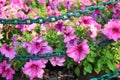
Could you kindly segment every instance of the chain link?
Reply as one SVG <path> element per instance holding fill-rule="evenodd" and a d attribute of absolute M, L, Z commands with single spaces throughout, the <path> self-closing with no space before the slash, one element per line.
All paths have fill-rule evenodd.
<path fill-rule="evenodd" d="M 118 70 L 110 74 L 106 74 L 101 76 L 102 77 L 96 78 L 92 78 L 88 80 L 109 80 L 113 78 L 115 78 L 119 76 L 120 76 L 120 70 Z"/>
<path fill-rule="evenodd" d="M 51 16 L 47 18 L 40 17 L 36 19 L 26 18 L 28 19 L 18 19 L 20 18 L 16 19 L 12 18 L 14 19 L 4 19 L 0 18 L 0 24 L 28 24 L 37 23 L 42 24 L 46 22 L 55 22 L 61 19 L 62 20 L 67 20 L 71 18 L 72 17 L 76 17 L 76 18 L 81 16 L 85 13 L 89 14 L 93 13 L 96 9 L 103 9 L 107 7 L 107 5 L 111 4 L 115 4 L 118 3 L 119 0 L 110 0 L 107 2 L 101 2 L 96 6 L 89 6 L 85 8 L 87 9 L 83 10 L 76 10 L 72 13 L 69 13 L 63 14 L 60 16 Z"/>

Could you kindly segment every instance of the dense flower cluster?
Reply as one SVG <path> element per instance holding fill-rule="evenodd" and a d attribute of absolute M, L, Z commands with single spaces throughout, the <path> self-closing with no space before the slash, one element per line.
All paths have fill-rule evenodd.
<path fill-rule="evenodd" d="M 66 60 L 72 58 L 75 63 L 80 63 L 81 65 L 85 65 L 81 61 L 85 60 L 87 55 L 91 54 L 91 49 L 92 49 L 90 45 L 94 43 L 98 44 L 101 36 L 103 36 L 111 40 L 118 41 L 120 37 L 120 19 L 120 7 L 120 2 L 118 3 L 113 5 L 109 5 L 104 9 L 106 12 L 99 10 L 95 10 L 92 14 L 86 15 L 85 14 L 79 18 L 75 19 L 74 18 L 70 18 L 70 20 L 58 20 L 57 22 L 53 23 L 47 22 L 43 24 L 40 25 L 35 23 L 29 25 L 25 24 L 12 25 L 4 24 L 0 24 L 0 53 L 9 59 L 8 61 L 0 61 L 0 74 L 7 80 L 13 80 L 13 74 L 15 74 L 14 68 L 11 68 L 14 63 L 12 61 L 15 57 L 18 54 L 23 53 L 23 54 L 27 52 L 28 54 L 33 55 L 49 53 L 49 52 L 54 54 L 53 52 L 63 48 L 66 50 L 66 56 L 62 57 L 52 57 L 51 59 L 47 60 L 42 58 L 39 60 L 31 60 L 31 59 L 27 62 L 26 62 L 22 68 L 22 72 L 30 77 L 30 80 L 32 80 L 35 78 L 43 78 L 44 73 L 44 69 L 49 61 L 53 66 L 64 66 L 64 63 L 68 61 Z M 85 9 L 86 7 L 94 4 L 96 5 L 100 2 L 97 0 L 0 0 L 0 18 L 6 18 L 10 19 L 14 18 L 18 18 L 22 19 L 31 18 L 35 19 L 39 17 L 59 16 L 63 14 L 64 13 L 69 12 L 69 13 L 73 11 L 77 8 L 81 9 Z M 55 32 L 55 36 L 49 31 Z M 111 18 L 111 19 L 108 18 L 108 15 L 112 17 Z M 106 2 L 110 0 L 102 0 Z M 120 65 L 117 65 L 118 68 L 120 68 Z M 97 73 L 100 70 L 96 70 Z M 89 59 L 93 62 L 91 58 Z M 108 14 L 109 15 L 105 14 L 108 12 Z M 62 36 L 60 37 L 57 36 Z"/>

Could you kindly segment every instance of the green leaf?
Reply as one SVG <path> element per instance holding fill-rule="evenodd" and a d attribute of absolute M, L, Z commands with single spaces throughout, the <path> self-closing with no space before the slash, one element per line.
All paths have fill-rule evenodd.
<path fill-rule="evenodd" d="M 97 53 L 92 51 L 91 50 L 90 54 L 92 57 L 96 57 L 97 55 Z"/>
<path fill-rule="evenodd" d="M 90 62 L 95 62 L 95 58 L 90 55 L 88 57 L 87 55 L 87 60 Z"/>
<path fill-rule="evenodd" d="M 104 62 L 102 58 L 97 61 L 97 66 L 99 70 L 101 70 L 103 66 Z"/>
<path fill-rule="evenodd" d="M 113 63 L 109 60 L 107 60 L 107 66 L 108 66 L 110 70 L 115 71 L 117 68 L 115 63 Z"/>
<path fill-rule="evenodd" d="M 87 71 L 84 70 L 83 73 L 85 76 L 87 73 Z"/>
<path fill-rule="evenodd" d="M 113 57 L 112 53 L 107 53 L 106 57 L 109 59 L 113 59 Z"/>
<path fill-rule="evenodd" d="M 78 77 L 80 74 L 80 70 L 78 66 L 76 69 L 75 67 L 75 73 Z"/>
<path fill-rule="evenodd" d="M 93 72 L 92 71 L 92 65 L 88 63 L 85 67 L 84 65 L 84 70 L 89 73 Z"/>

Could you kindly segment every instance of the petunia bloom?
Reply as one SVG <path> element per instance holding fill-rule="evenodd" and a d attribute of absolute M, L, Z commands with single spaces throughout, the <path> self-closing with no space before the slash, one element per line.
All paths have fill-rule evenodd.
<path fill-rule="evenodd" d="M 19 8 L 17 9 L 23 8 L 24 0 L 10 0 L 10 5 L 12 5 L 14 7 Z"/>
<path fill-rule="evenodd" d="M 83 5 L 90 6 L 92 4 L 90 0 L 80 0 Z"/>
<path fill-rule="evenodd" d="M 6 5 L 6 0 L 0 0 L 0 8 L 4 7 L 5 3 Z"/>
<path fill-rule="evenodd" d="M 89 41 L 85 40 L 80 44 L 75 46 L 72 46 L 68 48 L 67 49 L 66 54 L 67 52 L 67 56 L 69 56 L 69 57 L 74 59 L 74 61 L 80 63 L 80 61 L 82 61 L 85 57 L 85 55 L 90 53 L 90 51 L 89 47 L 87 43 Z"/>
<path fill-rule="evenodd" d="M 8 65 L 6 61 L 2 61 L 4 62 L 0 63 L 0 75 L 1 73 L 3 78 L 4 76 L 6 79 L 7 80 L 13 80 L 13 74 L 15 74 L 15 71 L 11 68 L 10 67 L 9 63 Z"/>
<path fill-rule="evenodd" d="M 63 26 L 63 21 L 61 20 L 59 20 L 55 26 L 55 28 L 54 29 L 59 32 L 63 32 L 64 28 L 63 29 L 64 24 Z"/>
<path fill-rule="evenodd" d="M 56 57 L 52 57 L 54 58 L 49 59 L 52 65 L 54 66 L 58 65 L 59 66 L 64 66 L 64 64 L 63 64 L 65 61 L 65 57 L 59 57 L 61 58 Z"/>
<path fill-rule="evenodd" d="M 27 49 L 27 53 L 28 52 L 31 54 L 37 54 L 39 52 L 43 45 L 41 43 L 37 42 L 33 42 L 31 43 L 26 41 L 26 43 L 25 41 L 22 45 L 22 47 Z"/>
<path fill-rule="evenodd" d="M 53 50 L 49 45 L 48 47 L 48 42 L 42 42 L 44 41 L 40 42 L 36 42 L 34 41 L 31 43 L 26 41 L 26 43 L 25 41 L 22 45 L 22 47 L 27 49 L 27 51 L 31 54 L 39 54 L 37 53 L 42 54 L 49 52 L 53 52 Z"/>
<path fill-rule="evenodd" d="M 4 43 L 0 49 L 1 54 L 5 55 L 7 57 L 11 60 L 14 58 L 17 53 L 15 52 L 13 47 L 11 48 L 5 44 Z"/>
<path fill-rule="evenodd" d="M 46 0 L 38 0 L 39 3 L 46 3 Z"/>
<path fill-rule="evenodd" d="M 80 21 L 80 25 L 82 25 L 86 27 L 89 27 L 93 22 L 93 18 L 90 16 L 83 16 Z"/>
<path fill-rule="evenodd" d="M 74 33 L 74 29 L 70 26 L 66 28 L 64 34 L 64 41 L 65 43 L 70 41 L 70 40 L 75 38 L 76 36 Z"/>
<path fill-rule="evenodd" d="M 32 80 L 37 77 L 40 78 L 42 78 L 44 73 L 43 67 L 44 68 L 45 68 L 45 64 L 40 60 L 30 60 L 30 61 L 26 63 L 22 69 L 23 73 L 29 76 L 30 78 L 30 80 Z"/>
<path fill-rule="evenodd" d="M 101 25 L 94 21 L 92 22 L 94 23 L 90 25 L 90 31 L 89 29 L 88 33 L 93 40 L 96 40 L 97 35 L 98 31 L 102 30 L 101 29 Z"/>
<path fill-rule="evenodd" d="M 111 41 L 112 38 L 115 42 L 116 41 L 120 38 L 120 21 L 118 20 L 113 20 L 111 19 L 106 25 L 105 23 L 104 29 L 102 31 L 103 34 L 107 36 Z"/>
<path fill-rule="evenodd" d="M 115 19 L 120 19 L 120 8 L 114 8 L 114 13 L 112 17 Z"/>
<path fill-rule="evenodd" d="M 33 24 L 29 25 L 22 24 L 14 26 L 17 28 L 21 31 L 33 31 L 31 30 L 35 29 L 36 25 L 34 22 Z"/>
<path fill-rule="evenodd" d="M 17 36 L 13 36 L 12 47 L 13 45 L 14 50 L 17 50 L 19 48 L 20 44 L 21 43 L 17 41 L 18 36 L 17 38 Z"/>
<path fill-rule="evenodd" d="M 72 7 L 77 5 L 75 3 L 73 0 L 65 0 L 65 3 L 64 4 L 67 10 L 70 11 L 71 9 L 71 5 Z"/>
<path fill-rule="evenodd" d="M 70 40 L 70 41 L 66 43 L 66 48 L 70 48 L 68 47 L 73 46 L 77 45 L 78 41 L 79 41 L 79 37 L 75 37 L 75 38 Z"/>

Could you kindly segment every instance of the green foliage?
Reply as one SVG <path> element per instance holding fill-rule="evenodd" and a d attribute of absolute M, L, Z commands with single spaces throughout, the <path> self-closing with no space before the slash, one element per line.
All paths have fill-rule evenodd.
<path fill-rule="evenodd" d="M 33 37 L 31 34 L 31 32 L 24 31 L 23 33 L 23 37 L 24 37 L 23 41 L 32 41 Z"/>
<path fill-rule="evenodd" d="M 91 73 L 92 71 L 92 66 L 89 62 L 85 61 L 83 62 L 84 68 L 83 72 L 84 71 L 83 73 L 86 75 L 86 73 Z"/>
<path fill-rule="evenodd" d="M 80 41 L 81 43 L 83 39 L 87 39 L 91 44 L 92 40 L 88 34 L 86 29 L 85 26 L 78 26 L 75 28 L 75 32 L 74 32 L 77 36 L 81 38 Z"/>
<path fill-rule="evenodd" d="M 52 30 L 48 31 L 46 35 L 45 34 L 46 39 L 49 43 L 49 45 L 51 45 L 55 50 L 53 51 L 65 50 L 65 43 L 63 42 L 63 38 L 62 34 L 57 34 L 57 32 Z"/>
<path fill-rule="evenodd" d="M 75 64 L 75 63 L 71 58 L 67 57 L 66 58 L 66 62 L 64 64 L 68 69 L 73 68 L 73 67 Z"/>
<path fill-rule="evenodd" d="M 80 74 L 80 68 L 78 67 L 76 68 L 75 69 L 75 73 L 78 77 Z"/>
<path fill-rule="evenodd" d="M 16 71 L 20 71 L 21 70 L 21 66 L 22 68 L 26 62 L 26 61 L 13 60 L 12 62 L 14 70 Z M 18 65 L 19 65 L 19 66 L 18 67 Z"/>
<path fill-rule="evenodd" d="M 91 39 L 87 32 L 90 29 L 86 29 L 85 26 L 76 26 L 74 25 L 75 31 L 74 33 L 80 38 L 79 44 L 80 43 L 85 39 L 89 40 L 88 41 L 88 44 L 90 48 L 90 53 L 87 55 L 86 56 L 84 60 L 79 63 L 79 64 L 73 61 L 74 60 L 66 56 L 65 57 L 66 59 L 65 66 L 70 69 L 74 69 L 76 75 L 79 76 L 81 72 L 81 67 L 83 70 L 84 75 L 88 74 L 86 73 L 91 73 L 94 71 L 97 73 L 104 71 L 108 73 L 117 69 L 116 66 L 117 63 L 120 63 L 120 40 L 111 44 L 105 46 L 99 47 L 98 44 Z M 34 40 L 33 39 L 33 35 L 32 33 L 34 30 L 30 32 L 28 31 L 21 32 L 13 26 L 16 26 L 14 25 L 4 25 L 3 30 L 4 33 L 1 34 L 5 37 L 1 40 L 0 41 L 0 45 L 1 47 L 3 43 L 7 43 L 7 44 L 11 45 L 13 34 L 16 35 L 22 35 L 23 39 L 21 40 L 19 40 L 19 42 L 30 41 Z M 44 36 L 48 42 L 49 46 L 51 46 L 54 50 L 56 52 L 62 50 L 66 50 L 66 46 L 64 42 L 63 34 L 57 34 L 57 32 L 51 29 L 52 30 L 46 31 L 48 33 L 44 35 Z M 49 0 L 47 0 L 47 4 L 46 5 L 38 3 L 38 0 L 35 0 L 30 3 L 27 5 L 33 8 L 33 13 L 34 11 L 37 15 L 38 16 L 43 17 L 47 20 L 45 17 L 48 17 L 47 14 L 46 6 L 49 2 Z M 113 12 L 111 11 L 113 10 L 100 10 L 100 14 L 97 18 L 96 20 L 101 24 L 103 25 L 107 23 L 112 17 Z M 21 67 L 25 64 L 25 61 L 14 60 L 12 61 L 13 67 L 16 71 L 19 71 Z M 67 13 L 67 11 L 65 7 L 64 2 L 58 9 L 59 12 L 63 14 L 63 13 Z M 73 26 L 73 24 L 77 24 L 76 23 L 77 19 L 71 18 L 69 22 L 64 25 L 67 26 Z M 26 50 L 20 47 L 18 47 L 17 53 L 20 54 L 28 54 Z M 37 25 L 35 29 L 35 32 L 39 34 L 40 32 L 40 25 Z M 71 6 L 71 10 L 73 11 L 76 9 L 80 9 L 80 7 L 78 6 L 75 7 Z M 98 34 L 97 39 L 97 40 L 101 38 L 104 35 Z M 30 17 L 33 17 L 31 13 L 26 14 Z M 97 0 L 98 3 L 102 1 L 103 0 Z M 77 4 L 79 5 L 80 1 L 81 0 L 79 0 Z M 84 14 L 84 11 L 83 13 L 80 14 Z M 36 16 L 35 14 L 34 17 Z M 53 23 L 52 25 L 54 25 Z M 73 21 L 75 22 L 72 22 Z"/>
<path fill-rule="evenodd" d="M 35 0 L 33 1 L 31 1 L 33 2 L 28 5 L 32 7 L 32 8 L 36 8 L 38 5 L 37 6 L 37 1 Z"/>
<path fill-rule="evenodd" d="M 93 70 L 97 73 L 102 72 L 100 71 L 105 71 L 107 73 L 111 73 L 109 72 L 117 70 L 116 63 L 120 63 L 119 55 L 120 56 L 118 49 L 119 50 L 120 50 L 120 46 L 119 48 L 120 43 L 119 43 L 120 41 L 116 42 L 115 42 L 111 44 L 104 46 L 98 48 L 97 44 L 96 43 L 92 44 L 89 44 L 90 50 L 90 54 L 86 55 L 86 58 L 82 61 L 81 62 L 79 65 L 73 61 L 67 58 L 66 64 L 67 68 L 75 68 L 75 73 L 78 77 L 79 76 L 81 71 L 79 70 L 78 72 L 78 68 L 79 69 L 83 67 L 83 72 L 85 76 L 87 73 L 92 73 L 93 71 Z"/>

